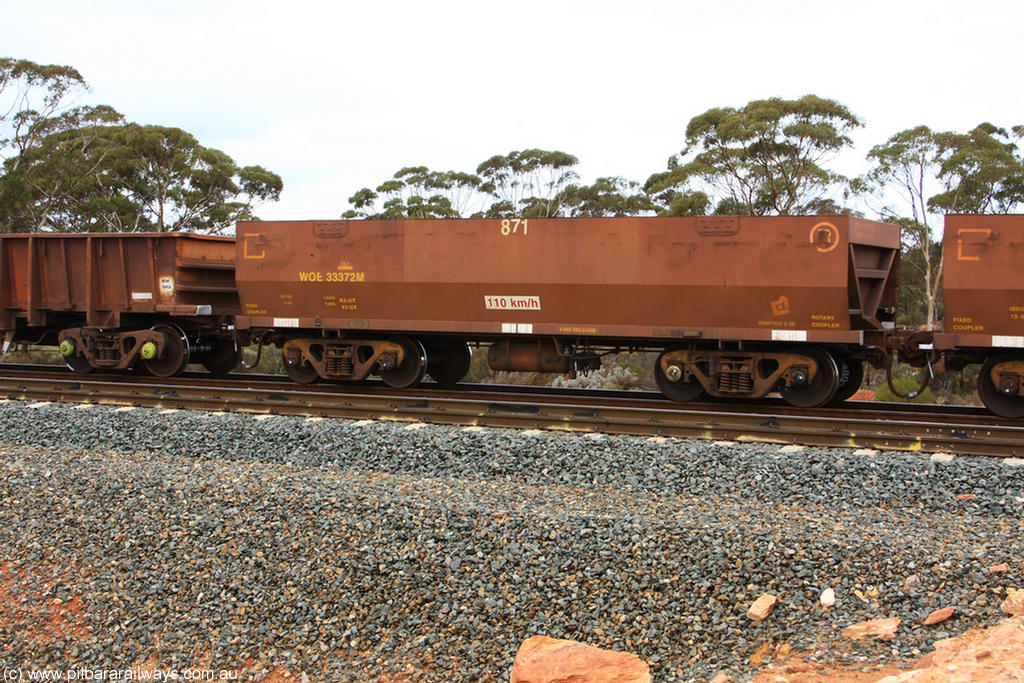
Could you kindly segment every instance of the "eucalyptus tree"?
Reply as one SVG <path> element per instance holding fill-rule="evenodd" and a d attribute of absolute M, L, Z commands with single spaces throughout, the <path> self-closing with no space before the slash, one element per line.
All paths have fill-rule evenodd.
<path fill-rule="evenodd" d="M 487 197 L 481 191 L 482 180 L 477 175 L 456 171 L 437 172 L 425 166 L 402 167 L 389 179 L 377 186 L 375 190 L 363 187 L 347 200 L 354 207 L 343 214 L 345 218 L 409 219 L 467 217 L 473 213 L 473 208 L 482 209 Z"/>
<path fill-rule="evenodd" d="M 740 108 L 726 107 L 713 108 L 691 119 L 686 129 L 684 150 L 670 159 L 668 171 L 650 177 L 645 186 L 652 195 L 662 197 L 662 210 L 667 213 L 681 213 L 715 206 L 715 213 L 737 213 L 753 215 L 805 214 L 817 210 L 843 187 L 846 179 L 827 166 L 842 150 L 852 145 L 851 132 L 864 124 L 846 107 L 835 101 L 810 95 L 793 100 L 773 98 L 752 101 Z"/>
<path fill-rule="evenodd" d="M 563 215 L 566 188 L 580 178 L 574 168 L 578 163 L 578 158 L 565 152 L 536 149 L 528 149 L 493 156 L 480 164 L 475 171 L 484 181 L 480 189 L 492 195 L 496 200 L 483 214 L 489 217 L 523 216 L 528 217 L 550 217 Z"/>

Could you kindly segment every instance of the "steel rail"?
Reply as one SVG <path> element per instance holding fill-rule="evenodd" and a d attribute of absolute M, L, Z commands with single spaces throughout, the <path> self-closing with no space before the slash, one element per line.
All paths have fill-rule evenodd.
<path fill-rule="evenodd" d="M 488 427 L 506 427 L 671 437 L 691 437 L 724 441 L 758 442 L 1020 457 L 1024 452 L 1024 424 L 1014 424 L 975 409 L 944 406 L 892 406 L 875 404 L 801 412 L 781 402 L 742 404 L 730 402 L 680 404 L 662 399 L 658 393 L 552 389 L 545 387 L 497 387 L 493 385 L 461 385 L 454 390 L 444 390 L 425 384 L 413 391 L 398 392 L 381 384 L 301 386 L 276 377 L 237 375 L 225 381 L 198 375 L 161 380 L 145 375 L 75 375 L 60 369 L 38 370 L 0 364 L 0 397 L 28 401 L 52 401 L 271 414 L 389 420 Z"/>

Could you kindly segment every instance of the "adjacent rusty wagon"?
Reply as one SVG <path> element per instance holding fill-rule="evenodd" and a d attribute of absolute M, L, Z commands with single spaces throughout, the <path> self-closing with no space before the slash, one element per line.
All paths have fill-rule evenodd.
<path fill-rule="evenodd" d="M 395 388 L 414 385 L 427 373 L 443 384 L 458 381 L 469 367 L 468 342 L 490 343 L 489 364 L 494 369 L 568 373 L 597 366 L 603 353 L 622 348 L 661 350 L 655 373 L 663 392 L 680 401 L 703 396 L 757 397 L 778 389 L 794 405 L 817 405 L 852 394 L 860 383 L 863 359 L 874 359 L 867 348 L 883 342 L 893 322 L 900 241 L 898 227 L 851 217 L 717 217 L 244 222 L 237 225 L 237 281 L 243 310 L 236 325 L 246 334 L 282 346 L 289 374 L 297 381 L 359 380 L 375 372 Z"/>
<path fill-rule="evenodd" d="M 944 256 L 944 331 L 934 336 L 934 350 L 944 355 L 946 369 L 959 369 L 969 363 L 983 363 L 978 379 L 978 393 L 985 405 L 995 413 L 1009 417 L 1024 417 L 1024 272 L 1020 269 L 1024 260 L 1024 215 L 950 215 L 945 218 L 943 242 Z"/>
<path fill-rule="evenodd" d="M 13 342 L 58 344 L 68 366 L 79 373 L 99 369 L 126 369 L 140 362 L 152 374 L 163 377 L 178 374 L 189 362 L 201 363 L 212 372 L 224 375 L 236 366 L 239 358 L 231 335 L 232 318 L 240 311 L 234 280 L 234 240 L 226 238 L 175 233 L 153 234 L 64 234 L 0 235 L 0 329 L 6 346 Z"/>

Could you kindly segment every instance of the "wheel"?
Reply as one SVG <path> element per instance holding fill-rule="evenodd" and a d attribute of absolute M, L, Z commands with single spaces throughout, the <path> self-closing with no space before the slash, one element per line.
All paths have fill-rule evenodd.
<path fill-rule="evenodd" d="M 425 374 L 427 362 L 425 350 L 421 344 L 416 340 L 404 337 L 400 337 L 390 340 L 401 345 L 404 351 L 404 359 L 399 367 L 388 370 L 382 370 L 378 373 L 387 386 L 398 389 L 412 387 L 419 383 Z"/>
<path fill-rule="evenodd" d="M 284 368 L 290 379 L 299 384 L 311 384 L 316 382 L 321 378 L 314 366 L 308 363 L 303 363 L 301 352 L 296 348 L 284 349 L 283 356 Z"/>
<path fill-rule="evenodd" d="M 468 344 L 464 343 L 433 345 L 426 347 L 427 366 L 426 371 L 439 386 L 446 387 L 452 387 L 462 379 L 469 372 L 472 356 L 472 352 Z"/>
<path fill-rule="evenodd" d="M 802 384 L 781 388 L 780 392 L 783 398 L 791 405 L 802 408 L 810 408 L 822 406 L 829 402 L 836 394 L 838 386 L 838 369 L 835 361 L 831 355 L 820 349 L 814 348 L 807 348 L 799 352 L 814 359 L 818 366 L 818 370 L 813 379 Z"/>
<path fill-rule="evenodd" d="M 834 405 L 843 403 L 851 397 L 859 390 L 864 378 L 864 365 L 862 361 L 857 361 L 844 354 L 838 354 L 834 356 L 838 372 L 838 384 L 836 394 L 830 402 Z"/>
<path fill-rule="evenodd" d="M 993 368 L 999 363 L 1024 361 L 1024 356 L 1019 356 L 1012 354 L 1002 354 L 990 358 L 983 364 L 978 376 L 977 385 L 978 394 L 985 406 L 992 412 L 997 415 L 1008 418 L 1019 418 L 1024 417 L 1024 398 L 1018 395 L 1014 387 L 1011 393 L 1005 393 L 992 381 L 991 374 Z"/>
<path fill-rule="evenodd" d="M 240 361 L 240 356 L 232 341 L 228 339 L 215 339 L 213 343 L 213 348 L 201 358 L 201 363 L 206 370 L 216 377 L 224 377 L 237 367 Z"/>
<path fill-rule="evenodd" d="M 91 373 L 94 369 L 85 357 L 77 355 L 72 355 L 74 356 L 65 357 L 65 363 L 67 367 L 75 373 L 84 374 Z"/>
<path fill-rule="evenodd" d="M 692 377 L 690 381 L 671 381 L 665 375 L 662 369 L 661 360 L 663 353 L 655 363 L 654 373 L 657 386 L 664 395 L 671 400 L 679 402 L 688 402 L 697 400 L 705 396 L 704 387 Z"/>
<path fill-rule="evenodd" d="M 173 323 L 162 323 L 151 327 L 152 331 L 162 333 L 165 339 L 163 358 L 159 357 L 147 359 L 143 357 L 143 362 L 146 368 L 152 375 L 163 378 L 171 377 L 180 373 L 188 363 L 191 351 L 190 344 L 183 330 Z"/>

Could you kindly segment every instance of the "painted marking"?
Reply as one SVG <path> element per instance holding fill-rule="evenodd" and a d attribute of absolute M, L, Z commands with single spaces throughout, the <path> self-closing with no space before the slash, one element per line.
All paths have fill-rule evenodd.
<path fill-rule="evenodd" d="M 149 301 L 153 300 L 153 292 L 132 292 L 131 295 L 132 300 L 137 301 Z"/>
<path fill-rule="evenodd" d="M 516 328 L 516 332 L 520 334 L 533 334 L 533 324 L 517 324 Z"/>
<path fill-rule="evenodd" d="M 539 296 L 527 295 L 484 295 L 485 308 L 488 310 L 524 310 L 537 311 L 541 310 L 541 301 Z"/>
<path fill-rule="evenodd" d="M 169 276 L 165 276 L 160 278 L 159 285 L 161 294 L 169 296 L 174 293 L 174 279 Z"/>
<path fill-rule="evenodd" d="M 1003 347 L 1024 348 L 1024 336 L 1009 336 L 993 335 L 991 343 L 993 347 Z"/>
<path fill-rule="evenodd" d="M 774 341 L 784 341 L 803 342 L 807 340 L 807 330 L 776 330 L 772 329 L 771 339 Z"/>
<path fill-rule="evenodd" d="M 983 246 L 983 241 L 991 235 L 991 230 L 982 228 L 960 228 L 957 234 L 957 261 L 981 261 L 979 244 Z M 974 247 L 977 252 L 975 255 L 967 255 L 964 251 L 964 242 L 963 235 L 973 235 L 975 236 L 967 246 Z M 976 237 L 981 235 L 981 240 Z"/>
<path fill-rule="evenodd" d="M 273 327 L 288 327 L 295 328 L 299 327 L 299 318 L 279 318 L 275 317 L 273 320 Z"/>
<path fill-rule="evenodd" d="M 770 306 L 773 316 L 777 317 L 782 316 L 789 315 L 791 311 L 789 298 L 782 294 L 779 298 L 770 302 Z"/>
<path fill-rule="evenodd" d="M 818 252 L 825 253 L 832 251 L 839 245 L 839 232 L 835 225 L 828 222 L 820 222 L 811 229 L 809 239 L 810 244 L 814 245 Z"/>
<path fill-rule="evenodd" d="M 263 233 L 245 233 L 243 236 L 243 259 L 263 259 L 266 255 L 266 248 L 267 244 Z"/>

